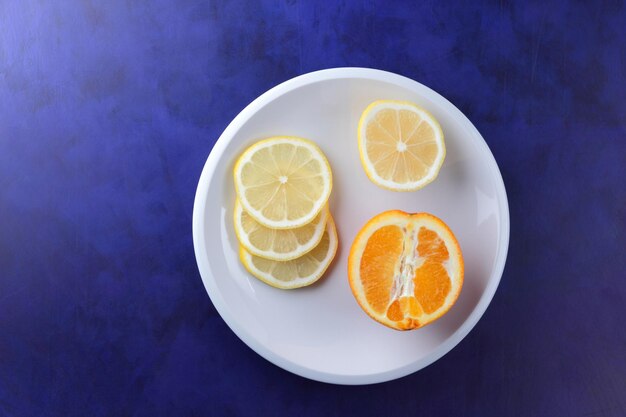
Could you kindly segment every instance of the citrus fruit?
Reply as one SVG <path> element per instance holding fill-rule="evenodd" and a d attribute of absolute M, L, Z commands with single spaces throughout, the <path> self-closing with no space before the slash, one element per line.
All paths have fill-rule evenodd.
<path fill-rule="evenodd" d="M 329 197 L 332 186 L 332 176 L 330 167 L 326 158 L 318 146 L 309 140 L 292 137 L 274 137 L 257 142 L 246 149 L 236 162 L 234 170 L 234 177 L 237 196 L 245 211 L 258 222 L 267 227 L 278 229 L 286 229 L 300 227 L 312 221 L 324 207 Z"/>
<path fill-rule="evenodd" d="M 381 213 L 370 220 L 360 231 L 354 241 L 348 258 L 348 273 L 350 286 L 357 301 L 364 311 L 374 319 L 389 327 L 400 330 L 410 330 L 429 324 L 447 312 L 458 298 L 463 283 L 464 265 L 461 251 L 455 236 L 444 222 L 431 214 L 423 213 L 411 214 L 396 210 Z"/>
<path fill-rule="evenodd" d="M 412 191 L 423 187 L 436 178 L 445 157 L 444 135 L 438 122 L 432 115 L 422 108 L 410 102 L 387 100 L 379 100 L 370 104 L 361 115 L 358 128 L 358 141 L 361 161 L 367 175 L 372 182 L 384 188 L 396 191 Z"/>
<path fill-rule="evenodd" d="M 309 223 L 298 228 L 288 229 L 272 229 L 264 226 L 256 221 L 242 208 L 241 203 L 237 200 L 235 204 L 234 217 L 235 232 L 241 245 L 250 253 L 257 256 L 278 261 L 285 261 L 300 257 L 314 248 L 321 240 L 326 227 L 329 211 L 327 206 Z"/>
<path fill-rule="evenodd" d="M 244 247 L 240 246 L 240 259 L 244 266 L 252 275 L 271 286 L 283 289 L 290 289 L 302 287 L 312 284 L 322 276 L 334 258 L 338 244 L 337 234 L 333 219 L 329 216 L 322 239 L 314 249 L 300 257 L 289 261 L 276 261 L 263 258 L 250 254 Z"/>

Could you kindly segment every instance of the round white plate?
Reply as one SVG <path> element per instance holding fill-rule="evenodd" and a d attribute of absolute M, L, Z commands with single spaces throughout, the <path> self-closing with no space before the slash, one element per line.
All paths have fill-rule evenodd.
<path fill-rule="evenodd" d="M 417 371 L 443 356 L 465 337 L 484 313 L 496 290 L 504 268 L 509 240 L 509 215 L 506 193 L 499 169 L 486 143 L 472 124 L 454 105 L 432 90 L 412 80 L 389 72 L 358 68 L 338 68 L 309 73 L 284 82 L 254 100 L 227 127 L 209 155 L 198 184 L 193 213 L 193 240 L 198 267 L 207 291 L 218 312 L 238 337 L 267 360 L 291 372 L 314 380 L 342 384 L 369 384 L 395 379 Z M 233 166 L 239 154 L 257 140 L 276 135 L 301 136 L 315 141 L 326 154 L 333 170 L 334 185 L 329 204 L 338 228 L 340 244 L 335 260 L 323 278 L 313 286 L 289 291 L 272 288 L 248 274 L 238 260 L 238 243 L 232 226 L 235 195 L 232 176 Z M 374 215 L 389 209 L 432 213 L 446 222 L 458 238 L 465 259 L 465 283 L 458 301 L 446 315 L 434 323 L 418 330 L 406 332 L 392 330 L 370 319 L 359 307 L 350 290 L 347 278 L 347 258 L 351 244 L 358 230 Z M 378 99 L 408 100 L 425 107 L 439 120 L 445 136 L 447 155 L 437 180 L 421 190 L 409 194 L 383 190 L 369 181 L 361 165 L 357 145 L 357 126 L 360 115 L 369 103 Z"/>

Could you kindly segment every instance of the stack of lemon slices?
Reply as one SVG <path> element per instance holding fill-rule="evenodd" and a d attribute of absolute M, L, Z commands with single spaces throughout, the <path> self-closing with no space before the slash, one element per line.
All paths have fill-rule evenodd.
<path fill-rule="evenodd" d="M 234 211 L 234 226 L 240 245 L 240 260 L 252 275 L 271 286 L 284 289 L 298 288 L 312 284 L 322 276 L 334 258 L 338 244 L 336 228 L 328 206 L 328 201 L 332 187 L 332 173 L 326 157 L 317 145 L 309 140 L 292 137 L 272 137 L 255 143 L 244 151 L 235 164 L 234 179 L 237 198 Z"/>

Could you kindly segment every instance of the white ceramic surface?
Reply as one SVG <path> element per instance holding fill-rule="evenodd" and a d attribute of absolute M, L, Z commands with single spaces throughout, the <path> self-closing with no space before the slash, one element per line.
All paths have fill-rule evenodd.
<path fill-rule="evenodd" d="M 236 117 L 222 134 L 208 158 L 198 184 L 193 213 L 193 236 L 196 259 L 206 290 L 222 318 L 243 341 L 262 356 L 282 368 L 311 379 L 340 384 L 368 384 L 399 378 L 427 366 L 445 354 L 464 338 L 481 317 L 493 297 L 504 268 L 509 240 L 509 214 L 505 189 L 497 164 L 482 137 L 467 118 L 453 105 L 434 91 L 408 78 L 382 71 L 359 68 L 338 68 L 309 73 L 280 84 L 255 100 Z M 235 195 L 232 177 L 233 164 L 244 149 L 257 140 L 274 135 L 301 136 L 315 141 L 326 154 L 333 170 L 334 184 L 330 205 L 338 229 L 340 244 L 335 260 L 323 278 L 313 286 L 289 291 L 272 288 L 249 275 L 237 259 L 238 243 L 232 226 Z M 433 213 L 445 221 L 458 238 L 465 260 L 465 282 L 460 297 L 448 314 L 429 326 L 411 332 L 398 332 L 376 323 L 361 310 L 351 293 L 347 278 L 347 257 L 353 238 L 369 218 L 388 209 Z M 439 120 L 445 136 L 447 155 L 438 178 L 422 190 L 408 193 L 398 193 L 381 189 L 369 181 L 360 163 L 357 145 L 357 125 L 361 113 L 369 103 L 378 99 L 408 100 L 427 108 Z"/>

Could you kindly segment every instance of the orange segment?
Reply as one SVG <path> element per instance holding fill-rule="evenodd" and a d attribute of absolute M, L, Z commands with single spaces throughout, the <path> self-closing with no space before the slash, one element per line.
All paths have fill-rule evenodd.
<path fill-rule="evenodd" d="M 443 262 L 449 258 L 449 254 L 444 241 L 439 236 L 435 231 L 427 229 L 426 227 L 421 227 L 418 233 L 419 242 L 417 248 L 419 256 L 426 258 L 432 261 Z"/>
<path fill-rule="evenodd" d="M 350 252 L 348 264 L 348 275 L 352 291 L 359 304 L 367 314 L 381 323 L 398 330 L 407 330 L 417 328 L 433 322 L 447 312 L 458 298 L 463 282 L 464 266 L 461 251 L 456 239 L 446 224 L 435 216 L 425 213 L 411 214 L 396 210 L 382 213 L 370 220 L 357 235 Z"/>
<path fill-rule="evenodd" d="M 404 319 L 404 314 L 401 306 L 399 300 L 394 300 L 391 304 L 387 310 L 387 314 L 386 315 L 388 319 L 396 322 L 400 321 Z"/>
<path fill-rule="evenodd" d="M 387 310 L 387 317 L 391 320 L 396 321 L 400 321 L 407 317 L 417 318 L 423 314 L 423 310 L 420 304 L 415 297 L 408 296 L 404 296 L 393 301 Z"/>
<path fill-rule="evenodd" d="M 363 261 L 360 266 L 360 275 L 366 296 L 373 309 L 379 314 L 384 312 L 388 304 L 393 283 L 393 276 L 396 265 L 396 261 L 402 252 L 402 247 L 403 237 L 401 229 L 396 226 L 392 225 L 383 227 L 375 231 L 368 241 L 362 256 Z"/>
<path fill-rule="evenodd" d="M 419 304 L 427 314 L 431 314 L 443 305 L 452 288 L 449 275 L 441 263 L 431 260 L 427 260 L 421 267 L 417 269 L 413 279 L 414 285 L 414 297 Z"/>

